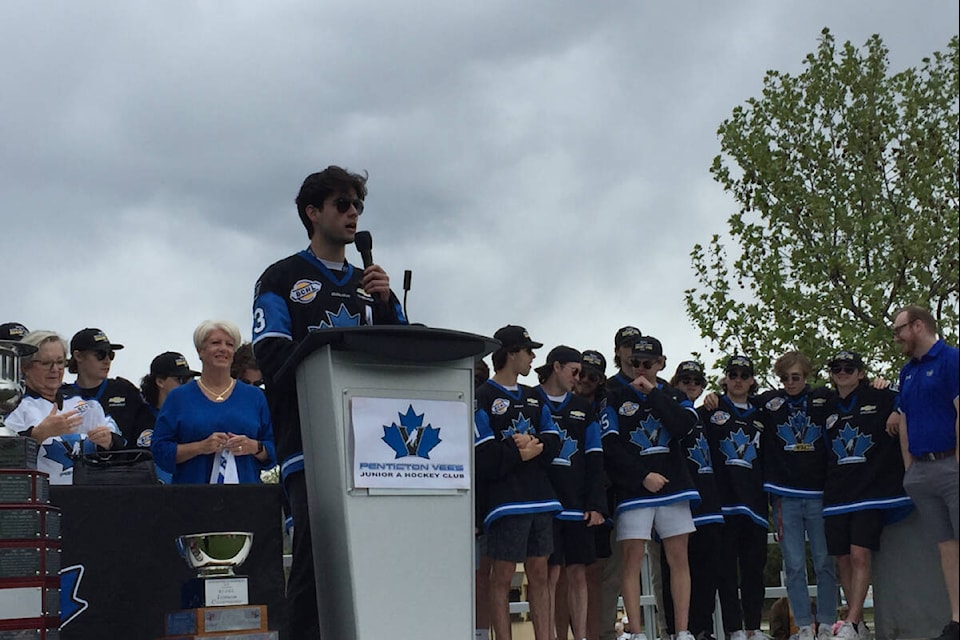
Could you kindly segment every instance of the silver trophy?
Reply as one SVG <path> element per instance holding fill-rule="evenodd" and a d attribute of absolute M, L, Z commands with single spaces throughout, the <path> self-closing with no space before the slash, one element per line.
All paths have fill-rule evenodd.
<path fill-rule="evenodd" d="M 234 568 L 242 564 L 248 556 L 251 548 L 254 534 L 250 532 L 211 532 L 178 536 L 177 541 L 178 550 L 190 568 L 196 570 L 198 578 L 230 576 L 235 576 Z"/>
<path fill-rule="evenodd" d="M 3 423 L 2 416 L 10 413 L 19 405 L 24 393 L 20 370 L 20 360 L 22 356 L 33 354 L 38 350 L 35 346 L 15 341 L 0 340 L 0 437 L 18 435 L 13 430 L 6 427 Z"/>

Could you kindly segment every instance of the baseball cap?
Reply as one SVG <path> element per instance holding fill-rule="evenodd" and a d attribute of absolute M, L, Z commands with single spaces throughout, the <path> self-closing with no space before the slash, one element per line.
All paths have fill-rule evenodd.
<path fill-rule="evenodd" d="M 642 334 L 638 328 L 631 326 L 625 326 L 618 330 L 615 335 L 615 349 L 628 344 L 633 344 Z"/>
<path fill-rule="evenodd" d="M 159 377 L 195 377 L 200 375 L 199 372 L 191 370 L 185 357 L 181 354 L 177 352 L 168 351 L 156 356 L 152 361 L 150 367 L 150 374 Z"/>
<path fill-rule="evenodd" d="M 724 372 L 729 372 L 735 369 L 744 369 L 750 376 L 754 375 L 754 366 L 752 362 L 748 357 L 741 355 L 734 355 L 729 358 L 724 368 Z"/>
<path fill-rule="evenodd" d="M 844 350 L 835 354 L 827 364 L 828 368 L 837 364 L 844 363 L 848 363 L 853 364 L 858 370 L 865 370 L 865 366 L 861 356 L 856 352 L 848 350 Z"/>
<path fill-rule="evenodd" d="M 94 351 L 103 349 L 116 351 L 124 348 L 123 344 L 117 344 L 111 343 L 107 337 L 100 329 L 94 328 L 85 328 L 74 335 L 70 343 L 70 351 Z"/>
<path fill-rule="evenodd" d="M 632 350 L 631 357 L 637 358 L 656 359 L 663 355 L 662 345 L 658 339 L 650 336 L 642 336 L 637 338 Z"/>
<path fill-rule="evenodd" d="M 30 331 L 23 324 L 16 322 L 10 322 L 6 323 L 0 324 L 0 340 L 19 341 Z"/>
<path fill-rule="evenodd" d="M 501 342 L 502 348 L 509 350 L 524 348 L 541 348 L 543 344 L 532 340 L 525 328 L 515 325 L 507 325 L 497 330 L 493 337 L 497 340 Z"/>
<path fill-rule="evenodd" d="M 535 369 L 539 376 L 547 376 L 556 362 L 563 364 L 574 362 L 580 362 L 582 357 L 580 352 L 568 346 L 560 345 L 550 350 L 547 356 L 546 363 Z"/>
<path fill-rule="evenodd" d="M 703 366 L 698 362 L 690 360 L 680 362 L 676 370 L 675 377 L 679 379 L 684 376 L 694 377 L 705 381 L 705 374 Z"/>
<path fill-rule="evenodd" d="M 593 350 L 586 350 L 582 352 L 581 361 L 582 366 L 587 367 L 591 367 L 597 370 L 600 374 L 605 374 L 606 370 L 606 361 L 604 357 L 600 352 Z"/>

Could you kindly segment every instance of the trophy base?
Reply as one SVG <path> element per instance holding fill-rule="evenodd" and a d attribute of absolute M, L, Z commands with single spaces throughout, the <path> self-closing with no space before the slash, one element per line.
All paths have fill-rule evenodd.
<path fill-rule="evenodd" d="M 261 632 L 241 632 L 221 634 L 186 635 L 170 636 L 165 636 L 158 640 L 279 640 L 279 635 L 278 631 L 265 631 Z"/>
<path fill-rule="evenodd" d="M 32 438 L 21 436 L 11 437 L 0 437 L 0 468 L 13 469 L 26 469 L 37 470 L 37 464 L 38 442 Z"/>
<path fill-rule="evenodd" d="M 205 637 L 212 633 L 267 631 L 267 607 L 263 605 L 247 605 L 243 606 L 215 607 L 205 607 L 169 613 L 166 618 L 165 631 L 168 636 L 191 635 L 201 635 Z"/>
<path fill-rule="evenodd" d="M 190 579 L 181 588 L 181 605 L 183 609 L 195 609 L 205 607 L 215 607 L 248 605 L 248 578 L 240 576 L 218 576 L 214 577 L 198 577 Z"/>

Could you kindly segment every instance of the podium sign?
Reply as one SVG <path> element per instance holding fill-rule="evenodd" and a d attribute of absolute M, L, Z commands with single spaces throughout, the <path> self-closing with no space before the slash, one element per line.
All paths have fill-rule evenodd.
<path fill-rule="evenodd" d="M 424 489 L 470 489 L 469 473 L 472 450 L 472 429 L 466 402 L 450 401 L 354 397 L 350 404 L 352 433 L 354 443 L 353 488 Z"/>
<path fill-rule="evenodd" d="M 322 638 L 349 640 L 386 637 L 464 638 L 473 636 L 474 566 L 472 419 L 474 359 L 492 350 L 497 344 L 482 336 L 420 327 L 364 327 L 318 331 L 302 343 L 293 357 L 297 380 Z"/>

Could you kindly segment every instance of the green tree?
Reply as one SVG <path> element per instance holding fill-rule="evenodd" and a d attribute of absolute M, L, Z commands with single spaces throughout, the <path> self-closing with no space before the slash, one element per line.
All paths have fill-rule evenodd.
<path fill-rule="evenodd" d="M 819 367 L 839 348 L 859 350 L 874 373 L 894 376 L 903 360 L 890 332 L 893 316 L 899 306 L 916 302 L 931 309 L 948 341 L 956 344 L 958 312 L 958 230 L 960 107 L 958 77 L 958 37 L 951 38 L 946 52 L 923 59 L 921 66 L 890 75 L 887 49 L 878 35 L 871 36 L 860 51 L 848 41 L 839 51 L 828 29 L 824 29 L 816 52 L 808 55 L 798 77 L 775 71 L 766 72 L 762 96 L 737 107 L 718 130 L 722 148 L 710 171 L 740 206 L 728 219 L 729 237 L 714 235 L 707 246 L 695 245 L 690 257 L 700 286 L 685 291 L 686 311 L 718 357 L 737 352 L 754 356 L 759 371 L 769 371 L 773 360 L 787 350 L 800 349 Z M 739 245 L 731 257 L 724 241 Z"/>

